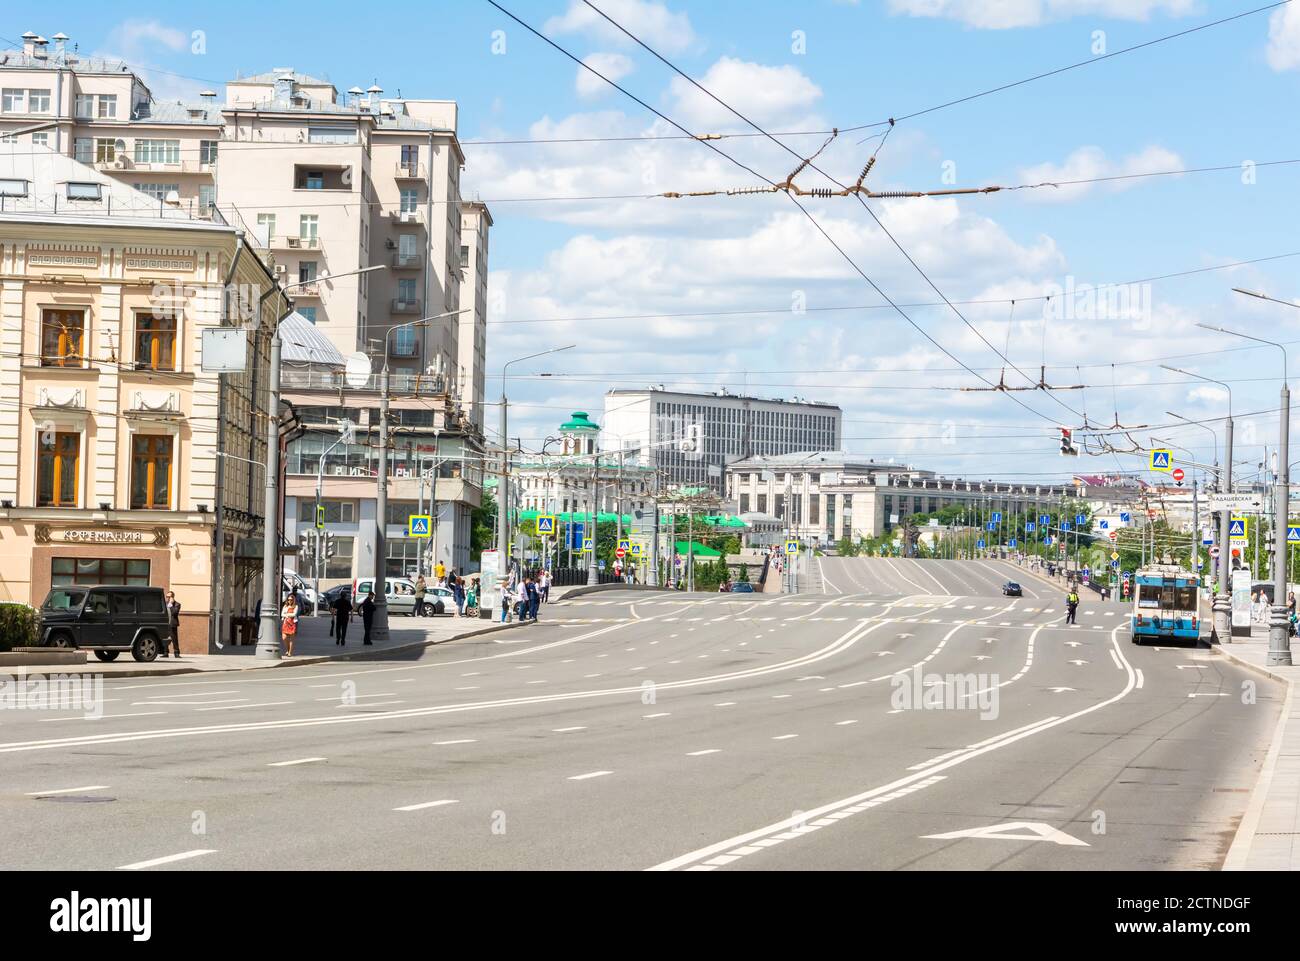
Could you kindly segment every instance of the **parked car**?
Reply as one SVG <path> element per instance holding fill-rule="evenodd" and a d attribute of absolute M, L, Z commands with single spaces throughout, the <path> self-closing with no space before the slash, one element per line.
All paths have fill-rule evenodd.
<path fill-rule="evenodd" d="M 56 586 L 49 591 L 38 612 L 37 638 L 41 646 L 93 650 L 99 659 L 106 662 L 115 660 L 122 651 L 130 651 L 136 661 L 152 662 L 164 648 L 171 631 L 163 591 L 155 587 L 125 586 L 72 586 Z"/>
<path fill-rule="evenodd" d="M 403 614 L 415 617 L 415 585 L 411 580 L 404 578 L 385 578 L 386 600 L 390 614 Z M 454 606 L 451 590 L 443 588 L 431 587 L 426 589 L 426 595 L 423 609 L 420 613 L 424 616 L 440 615 L 446 613 L 448 606 Z M 353 604 L 358 607 L 367 595 L 374 591 L 373 578 L 362 578 L 353 582 Z"/>
<path fill-rule="evenodd" d="M 1008 582 L 1003 585 L 1002 592 L 1005 596 L 1023 597 L 1022 586 L 1015 582 Z"/>
<path fill-rule="evenodd" d="M 755 589 L 751 582 L 738 582 L 731 585 L 730 592 L 733 593 L 751 593 L 755 592 Z"/>

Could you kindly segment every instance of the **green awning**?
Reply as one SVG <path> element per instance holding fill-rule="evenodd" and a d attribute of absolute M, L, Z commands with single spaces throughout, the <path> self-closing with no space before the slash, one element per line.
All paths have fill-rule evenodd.
<path fill-rule="evenodd" d="M 701 558 L 718 558 L 722 556 L 720 551 L 714 549 L 700 543 L 696 542 L 689 544 L 690 552 L 693 556 Z M 688 541 L 678 541 L 676 544 L 676 552 L 680 555 L 686 555 L 688 552 Z"/>

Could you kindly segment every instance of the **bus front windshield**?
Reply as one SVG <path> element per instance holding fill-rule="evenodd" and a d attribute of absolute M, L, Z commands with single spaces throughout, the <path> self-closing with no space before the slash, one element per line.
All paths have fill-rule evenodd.
<path fill-rule="evenodd" d="M 1196 588 L 1189 586 L 1144 584 L 1139 587 L 1137 602 L 1138 609 L 1174 611 L 1193 611 L 1197 609 Z"/>

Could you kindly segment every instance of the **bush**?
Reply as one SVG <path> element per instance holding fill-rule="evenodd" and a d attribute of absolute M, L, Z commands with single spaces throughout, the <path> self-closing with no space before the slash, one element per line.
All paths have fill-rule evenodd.
<path fill-rule="evenodd" d="M 0 602 L 0 649 L 5 651 L 22 646 L 34 646 L 36 642 L 36 621 L 34 609 L 22 604 Z"/>

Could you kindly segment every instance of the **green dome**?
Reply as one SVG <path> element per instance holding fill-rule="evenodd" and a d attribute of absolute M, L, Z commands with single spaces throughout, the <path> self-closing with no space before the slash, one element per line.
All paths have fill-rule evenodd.
<path fill-rule="evenodd" d="M 571 419 L 559 427 L 560 431 L 599 431 L 599 426 L 590 421 L 588 412 L 581 411 L 576 411 L 571 414 Z"/>

